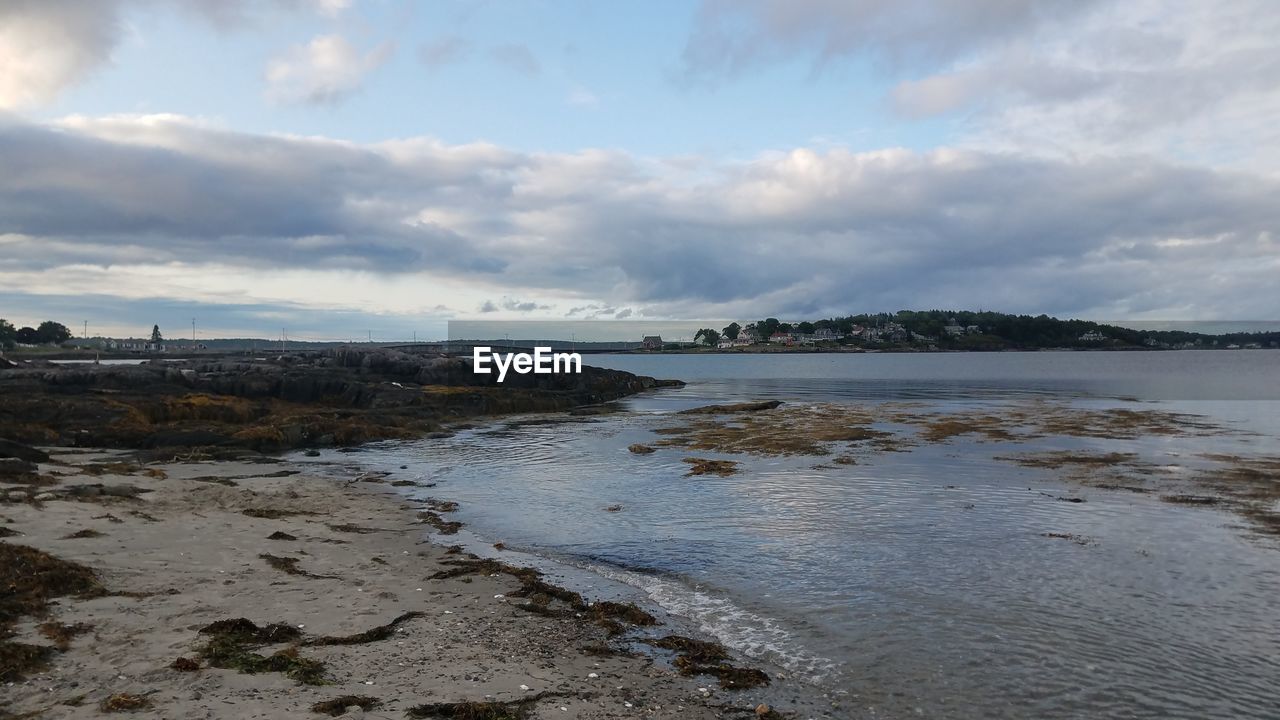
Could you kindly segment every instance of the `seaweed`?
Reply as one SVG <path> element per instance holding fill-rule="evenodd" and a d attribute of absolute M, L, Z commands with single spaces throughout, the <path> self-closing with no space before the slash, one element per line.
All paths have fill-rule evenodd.
<path fill-rule="evenodd" d="M 708 459 L 692 457 L 687 457 L 682 460 L 691 466 L 685 477 L 711 474 L 724 477 L 737 473 L 739 465 L 736 461 Z"/>
<path fill-rule="evenodd" d="M 140 695 L 125 693 L 115 693 L 101 701 L 98 708 L 103 712 L 133 712 L 148 709 L 153 705 L 147 695 Z"/>
<path fill-rule="evenodd" d="M 280 519 L 297 516 L 310 516 L 317 515 L 318 513 L 306 511 L 290 510 L 269 507 L 267 508 L 246 508 L 241 512 L 246 516 L 259 519 Z"/>
<path fill-rule="evenodd" d="M 49 599 L 64 596 L 73 596 L 81 598 L 100 597 L 108 593 L 91 569 L 85 566 L 58 558 L 28 546 L 0 542 L 0 587 L 6 590 L 0 594 L 0 629 L 24 615 L 39 616 L 46 612 Z"/>
<path fill-rule="evenodd" d="M 50 621 L 41 624 L 37 627 L 41 635 L 54 642 L 55 647 L 60 651 L 65 651 L 69 648 L 71 639 L 79 635 L 87 633 L 93 629 L 93 625 L 85 623 L 67 624 Z"/>
<path fill-rule="evenodd" d="M 255 674 L 267 672 L 279 672 L 301 684 L 320 685 L 325 683 L 325 665 L 319 661 L 300 656 L 296 647 L 290 647 L 266 656 L 251 651 L 264 645 L 298 640 L 302 633 L 291 625 L 271 624 L 261 627 L 243 617 L 213 623 L 201 629 L 199 633 L 211 636 L 209 641 L 198 650 L 198 655 L 215 668 L 234 669 L 245 674 Z"/>
<path fill-rule="evenodd" d="M 654 448 L 648 445 L 637 443 L 628 446 L 629 453 L 638 454 L 651 454 L 657 451 Z"/>
<path fill-rule="evenodd" d="M 183 672 L 194 672 L 200 670 L 201 667 L 198 661 L 187 657 L 178 657 L 170 664 L 170 668 L 176 671 Z"/>
<path fill-rule="evenodd" d="M 337 717 L 345 714 L 350 707 L 357 707 L 366 712 L 381 706 L 381 700 L 369 696 L 349 695 L 344 695 L 339 697 L 315 703 L 311 707 L 312 712 Z"/>
<path fill-rule="evenodd" d="M 308 639 L 302 642 L 303 646 L 350 645 L 368 643 L 387 639 L 393 635 L 399 625 L 409 620 L 425 616 L 425 612 L 412 611 L 401 614 L 388 623 L 370 629 L 356 634 L 345 636 L 325 636 Z"/>
<path fill-rule="evenodd" d="M 451 535 L 456 534 L 463 524 L 457 521 L 450 521 L 446 520 L 436 512 L 430 511 L 419 511 L 418 517 L 431 526 L 441 535 Z"/>
<path fill-rule="evenodd" d="M 406 710 L 408 717 L 421 719 L 434 718 L 444 718 L 456 720 L 525 720 L 538 699 L 534 697 L 510 702 L 492 701 L 470 701 L 429 703 L 412 707 Z"/>
<path fill-rule="evenodd" d="M 275 531 L 266 538 L 270 540 L 291 541 L 295 541 L 299 538 L 295 536 L 281 531 Z"/>
<path fill-rule="evenodd" d="M 388 532 L 390 530 L 374 528 L 368 528 L 349 523 L 335 525 L 331 524 L 327 525 L 328 529 L 338 532 L 361 534 L 367 534 L 379 532 Z"/>
<path fill-rule="evenodd" d="M 47 667 L 49 661 L 55 652 L 55 648 L 51 646 L 41 646 L 8 640 L 0 640 L 0 682 L 10 682 L 24 678 L 27 674 L 39 671 Z"/>
<path fill-rule="evenodd" d="M 63 537 L 63 539 L 85 539 L 103 537 L 105 534 L 93 529 L 82 529 L 80 530 L 69 534 Z"/>
<path fill-rule="evenodd" d="M 452 501 L 444 501 L 433 498 L 429 498 L 425 501 L 428 509 L 437 512 L 443 513 L 454 512 L 460 508 L 459 503 Z"/>
<path fill-rule="evenodd" d="M 682 675 L 711 675 L 716 677 L 721 687 L 725 689 L 748 689 L 770 684 L 770 677 L 761 670 L 734 666 L 728 663 L 729 653 L 722 645 L 714 642 L 698 640 L 679 635 L 669 635 L 658 639 L 646 641 L 650 645 L 661 648 L 676 651 L 677 656 L 673 664 Z"/>
<path fill-rule="evenodd" d="M 289 574 L 316 579 L 341 579 L 337 576 L 331 575 L 322 575 L 311 573 L 302 569 L 297 566 L 300 561 L 298 558 L 283 557 L 264 553 L 259 555 L 259 558 L 265 560 L 269 565 L 275 569 Z"/>
<path fill-rule="evenodd" d="M 675 651 L 692 662 L 700 664 L 723 662 L 729 658 L 729 653 L 723 646 L 716 642 L 700 640 L 678 635 L 668 635 L 658 639 L 642 641 L 652 646 Z"/>

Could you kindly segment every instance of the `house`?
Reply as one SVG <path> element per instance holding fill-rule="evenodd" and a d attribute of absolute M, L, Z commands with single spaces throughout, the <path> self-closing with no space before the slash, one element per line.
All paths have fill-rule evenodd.
<path fill-rule="evenodd" d="M 654 335 L 656 336 L 645 336 L 642 341 L 642 347 L 646 350 L 662 350 L 663 346 L 663 341 L 661 336 Z"/>
<path fill-rule="evenodd" d="M 1108 340 L 1109 338 L 1105 335 L 1097 331 L 1089 331 L 1079 336 L 1079 340 L 1085 342 L 1099 342 Z"/>
<path fill-rule="evenodd" d="M 753 344 L 759 341 L 759 337 L 754 329 L 744 328 L 739 331 L 738 337 L 735 342 L 745 345 Z"/>
<path fill-rule="evenodd" d="M 834 341 L 840 337 L 833 328 L 817 328 L 812 336 L 815 341 Z"/>
<path fill-rule="evenodd" d="M 965 334 L 974 335 L 981 334 L 982 331 L 980 326 L 976 325 L 969 325 L 965 327 Z"/>
<path fill-rule="evenodd" d="M 769 338 L 769 343 L 774 344 L 782 344 L 789 345 L 793 344 L 793 338 L 791 334 L 778 331 L 772 334 Z"/>

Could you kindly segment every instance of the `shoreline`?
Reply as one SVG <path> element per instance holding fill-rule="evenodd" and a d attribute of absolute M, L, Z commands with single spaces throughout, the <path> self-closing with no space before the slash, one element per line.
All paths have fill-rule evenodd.
<path fill-rule="evenodd" d="M 554 585 L 546 602 L 516 598 L 531 578 L 471 563 L 468 556 L 427 538 L 421 509 L 391 488 L 399 478 L 340 478 L 279 459 L 131 464 L 121 452 L 52 448 L 50 462 L 39 464 L 44 481 L 21 501 L 8 486 L 0 514 L 6 545 L 28 546 L 91 569 L 108 593 L 95 598 L 52 597 L 46 617 L 20 617 L 8 640 L 47 648 L 58 634 L 45 666 L 5 680 L 8 711 L 19 717 L 64 718 L 98 717 L 113 696 L 137 699 L 151 717 L 244 717 L 249 710 L 267 717 L 320 717 L 311 706 L 328 701 L 377 703 L 373 716 L 449 717 L 446 702 L 516 703 L 492 708 L 528 712 L 530 717 L 598 718 L 635 717 L 709 718 L 757 716 L 757 706 L 772 699 L 769 689 L 724 690 L 709 676 L 684 677 L 648 656 L 632 654 L 611 641 L 608 629 L 630 616 L 624 607 L 602 623 L 599 606 L 565 607 Z M 289 642 L 254 644 L 243 649 L 272 661 L 280 654 L 322 664 L 315 688 L 270 670 L 249 674 L 210 667 L 227 659 L 211 652 L 209 625 L 242 617 L 263 629 L 276 622 L 298 630 Z M 135 496 L 66 494 L 72 486 L 100 484 L 108 488 L 133 487 Z"/>

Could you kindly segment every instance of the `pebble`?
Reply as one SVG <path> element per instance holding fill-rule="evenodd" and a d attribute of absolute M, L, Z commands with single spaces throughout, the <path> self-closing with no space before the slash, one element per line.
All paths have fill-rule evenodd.
<path fill-rule="evenodd" d="M 595 679 L 593 678 L 597 678 L 600 676 L 598 674 L 593 672 L 588 674 L 587 677 L 590 678 Z"/>

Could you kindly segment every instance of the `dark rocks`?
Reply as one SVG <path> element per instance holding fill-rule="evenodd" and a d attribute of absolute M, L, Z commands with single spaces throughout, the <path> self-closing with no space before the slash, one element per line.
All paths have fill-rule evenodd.
<path fill-rule="evenodd" d="M 31 475 L 37 472 L 37 466 L 33 463 L 25 460 L 14 458 L 0 458 L 0 478 L 6 479 Z"/>
<path fill-rule="evenodd" d="M 33 463 L 49 462 L 49 455 L 45 452 L 27 445 L 3 438 L 0 438 L 0 458 L 14 458 Z"/>

